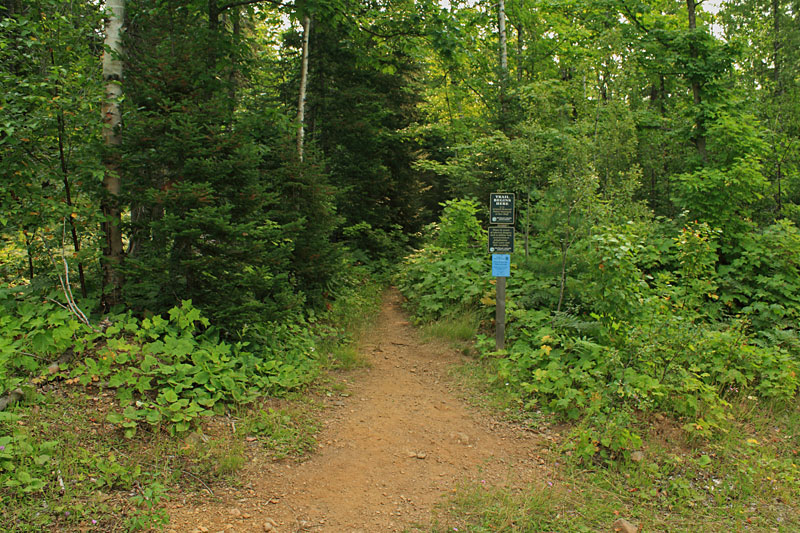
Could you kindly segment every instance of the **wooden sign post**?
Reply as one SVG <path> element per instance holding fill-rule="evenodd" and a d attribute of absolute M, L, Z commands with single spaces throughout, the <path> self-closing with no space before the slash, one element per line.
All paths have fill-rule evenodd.
<path fill-rule="evenodd" d="M 488 243 L 489 251 L 492 255 L 492 274 L 496 279 L 496 315 L 495 319 L 496 331 L 496 351 L 504 350 L 505 328 L 506 279 L 510 275 L 511 254 L 514 250 L 514 216 L 515 210 L 513 193 L 491 193 L 490 198 L 490 226 L 488 230 Z"/>
<path fill-rule="evenodd" d="M 495 320 L 496 328 L 496 350 L 500 350 L 504 349 L 505 326 L 505 300 L 506 278 L 510 276 L 510 254 L 492 254 L 492 274 L 496 279 L 496 316 Z"/>

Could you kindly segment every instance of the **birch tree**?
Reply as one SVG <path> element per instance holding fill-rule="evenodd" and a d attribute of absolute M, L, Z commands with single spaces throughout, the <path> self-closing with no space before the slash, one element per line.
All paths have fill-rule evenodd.
<path fill-rule="evenodd" d="M 105 239 L 102 267 L 103 271 L 103 306 L 107 309 L 120 302 L 122 279 L 119 269 L 123 254 L 119 198 L 120 191 L 119 162 L 114 150 L 121 142 L 121 113 L 120 104 L 122 93 L 123 64 L 120 58 L 122 50 L 121 42 L 125 11 L 125 0 L 107 0 L 105 47 L 103 55 L 103 78 L 105 86 L 105 93 L 102 106 L 103 140 L 107 151 L 104 159 L 105 171 L 103 182 L 104 193 L 101 206 L 104 219 L 102 226 Z"/>
<path fill-rule="evenodd" d="M 507 104 L 508 66 L 507 40 L 506 25 L 505 0 L 499 0 L 498 7 L 498 23 L 499 43 L 500 65 L 500 124 L 507 125 Z"/>
<path fill-rule="evenodd" d="M 303 31 L 304 29 L 302 50 L 301 73 L 299 92 L 297 119 L 298 124 L 297 141 L 297 148 L 299 160 L 303 162 L 304 156 L 304 132 L 305 110 L 306 92 L 308 76 L 308 67 L 311 20 L 309 15 L 303 16 Z"/>

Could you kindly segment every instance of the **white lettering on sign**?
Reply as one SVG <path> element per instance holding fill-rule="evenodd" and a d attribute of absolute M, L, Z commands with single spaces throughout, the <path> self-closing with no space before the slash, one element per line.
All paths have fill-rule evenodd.
<path fill-rule="evenodd" d="M 514 193 L 490 193 L 490 223 L 495 224 L 514 224 L 515 198 Z"/>

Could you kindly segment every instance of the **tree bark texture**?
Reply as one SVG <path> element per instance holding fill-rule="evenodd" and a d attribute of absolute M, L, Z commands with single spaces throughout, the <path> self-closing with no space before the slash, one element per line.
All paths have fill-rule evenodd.
<path fill-rule="evenodd" d="M 125 12 L 125 0 L 107 0 L 107 9 L 105 48 L 103 59 L 103 77 L 105 85 L 105 95 L 102 107 L 103 125 L 103 140 L 107 151 L 104 162 L 105 172 L 103 181 L 104 193 L 101 207 L 104 216 L 103 229 L 105 244 L 103 252 L 103 306 L 107 309 L 121 302 L 122 280 L 120 269 L 123 253 L 121 226 L 121 213 L 119 204 L 120 182 L 118 156 L 114 153 L 115 149 L 121 142 L 121 112 L 120 103 L 122 95 L 123 64 L 119 56 L 122 51 L 121 39 Z"/>
<path fill-rule="evenodd" d="M 504 0 L 499 0 L 498 7 L 498 21 L 499 33 L 500 55 L 500 61 L 501 75 L 503 78 L 507 77 L 508 67 L 507 44 L 506 25 L 505 2 Z"/>
<path fill-rule="evenodd" d="M 302 50 L 301 74 L 298 103 L 297 120 L 298 125 L 297 138 L 297 148 L 299 160 L 303 162 L 304 156 L 304 139 L 305 131 L 304 127 L 305 115 L 305 105 L 308 76 L 309 54 L 310 35 L 311 25 L 311 18 L 307 15 L 303 17 L 303 28 L 304 32 Z"/>
<path fill-rule="evenodd" d="M 506 94 L 508 82 L 508 63 L 507 44 L 506 23 L 505 0 L 499 0 L 498 7 L 498 22 L 500 65 L 500 98 L 501 118 L 500 123 L 505 125 L 507 121 L 506 113 L 507 109 L 506 100 Z"/>

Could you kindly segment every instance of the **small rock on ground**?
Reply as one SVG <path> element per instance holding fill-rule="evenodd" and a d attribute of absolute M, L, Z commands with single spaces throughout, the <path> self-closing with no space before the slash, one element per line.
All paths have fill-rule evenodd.
<path fill-rule="evenodd" d="M 638 533 L 639 530 L 638 527 L 632 524 L 625 519 L 621 518 L 613 522 L 613 531 L 616 533 Z"/>

